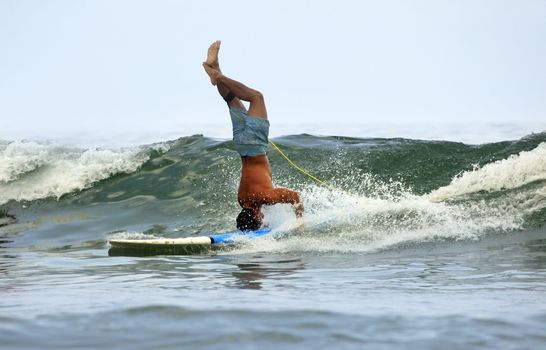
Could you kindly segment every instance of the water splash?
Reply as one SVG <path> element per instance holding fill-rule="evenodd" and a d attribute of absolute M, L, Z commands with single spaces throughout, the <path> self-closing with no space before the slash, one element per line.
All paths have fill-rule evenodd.
<path fill-rule="evenodd" d="M 274 251 L 292 251 L 296 250 L 322 252 L 328 251 L 365 252 L 405 244 L 421 243 L 442 240 L 473 240 L 489 233 L 498 233 L 522 230 L 528 223 L 527 218 L 546 207 L 546 151 L 546 143 L 541 143 L 535 148 L 463 173 L 455 178 L 449 185 L 423 195 L 415 195 L 410 188 L 406 188 L 399 182 L 382 183 L 371 175 L 360 177 L 364 180 L 359 184 L 345 184 L 345 188 L 365 189 L 365 195 L 334 191 L 319 187 L 309 187 L 302 193 L 305 200 L 306 214 L 300 226 L 288 209 L 273 206 L 266 211 L 273 219 L 268 220 L 279 234 L 290 232 L 287 239 L 277 240 L 271 238 L 252 241 L 238 252 Z M 477 195 L 459 200 L 455 198 L 487 191 L 488 195 Z"/>

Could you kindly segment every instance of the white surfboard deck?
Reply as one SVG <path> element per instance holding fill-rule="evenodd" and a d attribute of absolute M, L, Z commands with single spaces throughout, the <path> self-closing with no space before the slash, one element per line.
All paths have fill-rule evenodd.
<path fill-rule="evenodd" d="M 190 247 L 188 248 L 194 247 L 215 245 L 235 243 L 238 238 L 243 238 L 250 239 L 260 237 L 271 233 L 273 231 L 269 228 L 263 228 L 258 230 L 245 232 L 240 231 L 220 234 L 214 234 L 207 236 L 188 237 L 178 238 L 165 238 L 143 239 L 110 239 L 108 242 L 112 248 L 121 248 L 136 249 L 140 248 L 144 249 L 149 248 Z"/>

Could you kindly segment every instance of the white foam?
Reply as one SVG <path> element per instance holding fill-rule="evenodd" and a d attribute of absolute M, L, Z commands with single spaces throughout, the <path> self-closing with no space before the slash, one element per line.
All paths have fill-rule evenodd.
<path fill-rule="evenodd" d="M 31 171 L 43 165 L 47 161 L 48 155 L 47 146 L 32 142 L 25 142 L 17 141 L 8 144 L 5 146 L 0 154 L 0 182 L 7 182 L 15 180 L 20 175 Z"/>
<path fill-rule="evenodd" d="M 140 232 L 122 231 L 118 231 L 120 232 L 113 232 L 107 235 L 106 239 L 108 240 L 115 239 L 153 239 L 160 238 L 162 237 L 157 237 L 153 235 L 147 234 Z"/>
<path fill-rule="evenodd" d="M 33 142 L 11 142 L 1 151 L 0 158 L 2 162 L 0 169 L 0 205 L 10 200 L 32 200 L 53 197 L 58 198 L 64 194 L 90 187 L 93 183 L 107 178 L 116 173 L 129 173 L 137 170 L 140 165 L 148 159 L 148 155 L 137 148 L 131 148 L 115 150 L 101 149 L 80 149 L 63 147 L 51 144 L 40 144 Z"/>
<path fill-rule="evenodd" d="M 281 240 L 269 237 L 252 240 L 233 252 L 227 253 L 284 252 L 302 251 L 315 253 L 326 252 L 367 252 L 407 243 L 421 243 L 439 240 L 475 240 L 488 233 L 513 231 L 524 228 L 526 216 L 545 207 L 546 187 L 523 190 L 494 199 L 457 202 L 433 202 L 426 196 L 417 196 L 406 190 L 402 190 L 398 183 L 388 184 L 377 182 L 381 195 L 367 196 L 356 194 L 352 195 L 316 187 L 303 191 L 304 204 L 306 208 L 302 227 L 298 227 L 298 223 L 292 211 L 286 208 L 276 206 L 265 209 L 266 219 L 276 234 L 286 236 Z"/>
<path fill-rule="evenodd" d="M 428 198 L 435 201 L 441 201 L 447 199 L 481 191 L 485 191 L 489 192 L 494 191 L 517 188 L 533 182 L 546 179 L 546 143 L 543 142 L 534 149 L 530 151 L 523 151 L 517 155 L 513 155 L 506 159 L 487 164 L 480 168 L 465 172 L 454 178 L 449 185 L 440 188 L 430 193 Z"/>

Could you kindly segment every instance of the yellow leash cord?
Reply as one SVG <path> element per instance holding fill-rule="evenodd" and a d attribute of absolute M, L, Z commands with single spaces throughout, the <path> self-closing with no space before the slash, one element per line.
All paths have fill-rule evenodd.
<path fill-rule="evenodd" d="M 322 185 L 331 189 L 339 191 L 344 193 L 348 193 L 345 191 L 337 188 L 330 185 L 324 181 L 319 179 L 297 165 L 292 161 L 286 155 L 273 141 L 269 140 L 269 142 L 288 162 L 290 164 L 295 168 L 304 174 L 317 182 Z"/>

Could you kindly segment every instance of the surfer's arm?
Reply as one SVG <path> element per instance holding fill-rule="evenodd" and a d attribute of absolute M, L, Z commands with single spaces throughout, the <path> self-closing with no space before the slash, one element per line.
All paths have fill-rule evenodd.
<path fill-rule="evenodd" d="M 301 218 L 303 215 L 304 210 L 303 203 L 300 202 L 293 205 L 294 207 L 295 213 L 297 218 Z"/>
<path fill-rule="evenodd" d="M 270 190 L 266 197 L 266 204 L 270 205 L 284 203 L 292 204 L 294 208 L 297 217 L 301 217 L 304 211 L 303 204 L 301 201 L 300 195 L 298 192 L 284 188 L 277 188 Z"/>

